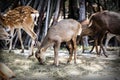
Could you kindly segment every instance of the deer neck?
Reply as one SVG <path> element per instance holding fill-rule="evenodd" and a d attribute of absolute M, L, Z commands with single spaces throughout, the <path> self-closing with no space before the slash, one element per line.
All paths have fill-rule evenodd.
<path fill-rule="evenodd" d="M 49 37 L 46 36 L 40 46 L 40 50 L 41 49 L 43 48 L 45 52 L 47 49 L 47 48 L 53 45 L 54 45 L 54 41 L 53 43 L 50 39 L 47 38 Z"/>

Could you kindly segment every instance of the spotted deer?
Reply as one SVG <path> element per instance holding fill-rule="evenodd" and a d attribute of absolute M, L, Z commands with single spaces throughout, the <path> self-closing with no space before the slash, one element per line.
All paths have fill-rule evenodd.
<path fill-rule="evenodd" d="M 10 41 L 9 52 L 10 52 L 12 48 L 13 38 L 13 37 L 14 32 L 15 28 L 18 34 L 18 37 L 20 41 L 22 49 L 22 52 L 24 52 L 24 48 L 23 43 L 21 36 L 21 29 L 23 29 L 32 39 L 31 47 L 30 52 L 30 54 L 33 54 L 33 49 L 32 51 L 36 38 L 37 40 L 37 36 L 36 33 L 32 30 L 34 29 L 34 25 L 38 24 L 37 23 L 37 21 L 39 14 L 39 12 L 31 7 L 29 6 L 22 6 L 18 7 L 12 10 L 10 10 L 3 15 L 0 15 L 0 24 L 4 26 L 6 29 L 10 30 L 10 34 L 11 38 Z"/>

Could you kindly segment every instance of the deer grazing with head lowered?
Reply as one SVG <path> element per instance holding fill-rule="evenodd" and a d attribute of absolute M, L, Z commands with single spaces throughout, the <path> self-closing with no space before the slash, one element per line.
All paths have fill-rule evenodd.
<path fill-rule="evenodd" d="M 54 48 L 54 63 L 57 67 L 59 65 L 58 56 L 58 51 L 62 42 L 67 42 L 68 46 L 70 44 L 72 48 L 72 51 L 69 46 L 69 51 L 70 55 L 68 61 L 67 60 L 68 64 L 72 59 L 73 53 L 74 55 L 74 63 L 76 63 L 76 57 L 77 59 L 76 52 L 76 47 L 77 49 L 76 41 L 77 35 L 80 35 L 82 31 L 82 28 L 80 23 L 75 20 L 71 19 L 65 19 L 63 20 L 62 20 L 51 27 L 49 29 L 44 39 L 43 40 L 43 41 L 40 46 L 40 48 L 39 46 L 35 54 L 36 57 L 41 64 L 43 64 L 45 60 L 44 56 L 44 52 L 46 51 L 48 47 L 53 46 Z"/>
<path fill-rule="evenodd" d="M 21 29 L 22 29 L 32 38 L 31 49 L 30 54 L 33 54 L 33 49 L 32 51 L 36 38 L 37 40 L 37 36 L 36 33 L 32 30 L 34 29 L 34 25 L 37 23 L 37 19 L 39 15 L 39 12 L 31 7 L 29 6 L 21 6 L 19 7 L 18 7 L 12 10 L 9 10 L 6 14 L 2 15 L 0 15 L 0 24 L 4 26 L 5 28 L 10 30 L 10 35 L 11 37 L 10 41 L 9 52 L 11 51 L 12 47 L 13 38 L 14 30 L 15 30 L 15 28 L 18 33 L 18 37 L 20 41 L 22 49 L 22 52 L 24 52 L 24 48 L 23 43 L 21 36 Z"/>

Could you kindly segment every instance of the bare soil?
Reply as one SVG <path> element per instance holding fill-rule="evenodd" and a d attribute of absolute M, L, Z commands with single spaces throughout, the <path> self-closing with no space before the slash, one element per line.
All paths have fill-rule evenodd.
<path fill-rule="evenodd" d="M 118 49 L 117 51 L 115 50 L 107 51 L 107 54 L 110 56 L 107 58 L 104 56 L 103 55 L 99 57 L 95 55 L 97 54 L 95 53 L 86 53 L 82 54 L 80 48 L 77 52 L 78 56 L 77 57 L 77 64 L 74 64 L 74 60 L 69 64 L 67 64 L 68 54 L 68 52 L 64 49 L 59 50 L 59 59 L 60 63 L 58 67 L 54 66 L 53 63 L 53 57 L 54 59 L 53 53 L 53 49 L 48 49 L 46 52 L 46 61 L 45 65 L 40 65 L 36 58 L 34 56 L 29 59 L 27 59 L 28 50 L 25 51 L 25 53 L 20 53 L 20 50 L 13 50 L 13 53 L 8 53 L 8 51 L 6 50 L 0 51 L 0 62 L 2 62 L 6 64 L 9 68 L 13 70 L 13 71 L 16 75 L 16 78 L 11 79 L 14 80 L 120 80 L 120 59 L 118 56 Z"/>

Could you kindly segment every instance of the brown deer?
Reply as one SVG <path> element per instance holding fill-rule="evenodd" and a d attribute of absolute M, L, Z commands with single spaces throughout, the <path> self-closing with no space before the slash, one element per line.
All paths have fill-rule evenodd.
<path fill-rule="evenodd" d="M 44 62 L 44 53 L 48 47 L 52 46 L 53 44 L 54 50 L 54 62 L 57 67 L 59 65 L 58 56 L 58 51 L 62 42 L 67 42 L 67 43 L 72 45 L 72 49 L 73 50 L 69 50 L 70 54 L 68 61 L 68 63 L 72 60 L 73 52 L 74 54 L 74 63 L 76 63 L 76 56 L 77 58 L 76 53 L 76 47 L 77 49 L 76 41 L 77 35 L 80 35 L 82 30 L 81 24 L 75 20 L 71 19 L 66 19 L 62 20 L 51 27 L 49 29 L 47 33 L 47 34 L 43 40 L 43 41 L 38 49 L 35 54 L 36 57 L 41 64 L 45 63 Z M 68 48 L 70 49 L 70 47 Z"/>
<path fill-rule="evenodd" d="M 100 42 L 100 47 L 103 51 L 103 55 L 104 54 L 106 53 L 102 43 L 103 41 L 104 36 L 106 32 L 107 31 L 111 33 L 119 36 L 120 34 L 120 23 L 119 25 L 120 19 L 120 14 L 115 12 L 109 11 L 100 11 L 102 12 L 98 12 L 93 15 L 90 20 L 90 24 L 92 24 L 88 27 L 91 28 L 94 33 L 95 31 L 95 37 L 94 35 L 95 40 L 99 40 Z M 97 53 L 100 54 L 100 53 L 101 52 Z M 97 44 L 99 43 L 94 43 Z M 120 50 L 119 53 L 120 55 Z M 106 56 L 107 58 L 107 55 Z"/>
<path fill-rule="evenodd" d="M 33 54 L 33 49 L 32 51 L 36 38 L 37 40 L 37 36 L 33 30 L 34 28 L 34 24 L 36 24 L 38 16 L 39 16 L 39 12 L 31 7 L 29 6 L 22 6 L 18 7 L 12 10 L 9 10 L 6 14 L 2 15 L 0 15 L 0 24 L 1 24 L 6 28 L 10 30 L 10 34 L 11 38 L 10 41 L 9 52 L 10 52 L 12 48 L 13 36 L 15 28 L 17 30 L 19 39 L 21 44 L 22 50 L 22 52 L 24 52 L 24 48 L 23 43 L 21 36 L 21 29 L 23 29 L 32 39 L 31 49 L 30 54 Z M 33 20 L 36 19 L 35 21 Z"/>

